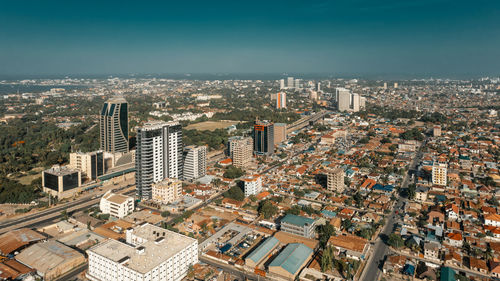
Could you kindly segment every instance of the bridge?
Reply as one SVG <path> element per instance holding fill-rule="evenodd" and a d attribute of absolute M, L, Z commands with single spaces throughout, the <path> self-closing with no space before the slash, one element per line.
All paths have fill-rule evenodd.
<path fill-rule="evenodd" d="M 287 125 L 287 135 L 294 131 L 299 130 L 310 125 L 310 124 L 315 122 L 322 118 L 329 113 L 328 112 L 328 111 L 323 110 L 319 112 L 312 115 L 305 116 L 302 118 L 289 125 Z"/>

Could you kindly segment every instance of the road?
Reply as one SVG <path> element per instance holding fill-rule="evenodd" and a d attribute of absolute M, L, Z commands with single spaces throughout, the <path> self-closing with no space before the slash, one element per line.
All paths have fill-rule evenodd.
<path fill-rule="evenodd" d="M 222 268 L 225 272 L 228 272 L 232 274 L 242 281 L 245 280 L 254 280 L 258 281 L 263 280 L 270 280 L 266 278 L 255 274 L 250 272 L 246 272 L 235 267 L 231 265 L 222 263 L 206 257 L 200 255 L 199 260 L 202 262 L 218 268 Z"/>
<path fill-rule="evenodd" d="M 389 246 L 380 238 L 383 236 L 387 237 L 393 231 L 395 223 L 395 213 L 397 209 L 400 209 L 406 200 L 398 194 L 398 198 L 391 212 L 387 221 L 375 242 L 372 253 L 369 258 L 366 266 L 359 280 L 364 281 L 369 281 L 378 280 L 385 257 L 389 251 Z M 424 141 L 417 152 L 415 157 L 409 167 L 408 171 L 405 176 L 402 183 L 401 188 L 407 188 L 409 181 L 409 176 L 410 172 L 414 170 L 417 164 L 421 162 L 422 154 L 421 150 L 425 145 L 425 141 Z"/>
<path fill-rule="evenodd" d="M 42 226 L 60 217 L 62 211 L 73 212 L 79 211 L 89 207 L 95 204 L 98 204 L 100 200 L 100 195 L 98 198 L 92 199 L 89 196 L 70 202 L 55 206 L 55 207 L 45 210 L 20 218 L 4 222 L 0 224 L 0 234 L 16 229 L 24 227 L 32 228 Z M 123 193 L 128 195 L 133 193 L 135 191 L 131 191 Z"/>

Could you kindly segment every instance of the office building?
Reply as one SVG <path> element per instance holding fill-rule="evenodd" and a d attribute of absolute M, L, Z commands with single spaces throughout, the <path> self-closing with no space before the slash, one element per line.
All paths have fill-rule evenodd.
<path fill-rule="evenodd" d="M 337 106 L 338 111 L 342 112 L 349 111 L 350 109 L 351 99 L 351 95 L 350 91 L 344 88 L 336 88 Z"/>
<path fill-rule="evenodd" d="M 231 137 L 228 142 L 228 155 L 231 157 L 233 165 L 240 168 L 245 168 L 249 166 L 252 161 L 253 149 L 253 142 L 252 138 L 248 137 L 236 136 L 238 137 Z"/>
<path fill-rule="evenodd" d="M 366 97 L 362 97 L 361 95 L 360 100 L 360 110 L 364 110 L 366 107 Z"/>
<path fill-rule="evenodd" d="M 334 168 L 336 169 L 331 169 L 327 171 L 327 189 L 331 191 L 338 192 L 343 192 L 345 188 L 344 179 L 344 173 L 343 169 L 339 168 Z"/>
<path fill-rule="evenodd" d="M 286 132 L 287 128 L 287 124 L 285 123 L 275 123 L 274 126 L 274 141 L 275 145 L 283 142 L 286 141 L 287 137 Z"/>
<path fill-rule="evenodd" d="M 146 223 L 133 228 L 126 230 L 126 244 L 113 239 L 110 239 L 87 250 L 88 258 L 88 270 L 86 274 L 87 278 L 93 281 L 135 281 L 139 280 L 176 281 L 182 280 L 187 274 L 190 267 L 198 262 L 198 240 Z"/>
<path fill-rule="evenodd" d="M 446 186 L 447 184 L 447 165 L 443 163 L 434 163 L 432 169 L 432 183 L 435 185 Z"/>
<path fill-rule="evenodd" d="M 397 89 L 398 87 L 398 83 L 396 81 L 394 84 L 394 88 Z"/>
<path fill-rule="evenodd" d="M 292 89 L 294 88 L 294 81 L 295 81 L 293 77 L 288 77 L 287 80 L 287 88 Z"/>
<path fill-rule="evenodd" d="M 110 215 L 120 219 L 128 215 L 133 212 L 134 208 L 134 198 L 129 196 L 124 196 L 126 195 L 112 193 L 111 191 L 107 191 L 103 196 L 100 201 L 100 209 L 102 213 Z"/>
<path fill-rule="evenodd" d="M 262 179 L 260 175 L 252 175 L 254 176 L 250 176 L 243 179 L 244 185 L 244 192 L 246 197 L 250 196 L 251 195 L 256 195 L 262 191 Z"/>
<path fill-rule="evenodd" d="M 163 204 L 168 204 L 174 202 L 178 200 L 182 197 L 182 184 L 181 180 L 168 178 L 160 182 L 153 184 L 152 189 L 152 200 L 158 203 Z"/>
<path fill-rule="evenodd" d="M 276 96 L 276 109 L 286 109 L 286 93 L 284 92 L 278 92 Z"/>
<path fill-rule="evenodd" d="M 316 91 L 319 92 L 321 91 L 321 83 L 319 82 L 317 82 L 316 87 Z"/>
<path fill-rule="evenodd" d="M 351 110 L 354 112 L 359 112 L 360 108 L 360 102 L 361 96 L 358 94 L 354 93 L 351 95 L 352 97 L 351 105 L 352 104 Z"/>
<path fill-rule="evenodd" d="M 286 89 L 285 88 L 285 80 L 283 79 L 278 80 L 280 81 L 280 90 Z"/>
<path fill-rule="evenodd" d="M 167 178 L 173 178 L 182 179 L 183 165 L 183 153 L 182 130 L 181 125 L 177 122 L 152 122 L 138 128 L 137 133 L 136 164 L 136 179 L 137 197 L 147 200 L 152 198 L 152 185 Z"/>
<path fill-rule="evenodd" d="M 261 121 L 257 120 L 254 126 L 253 132 L 254 148 L 254 153 L 258 155 L 272 155 L 274 152 L 274 124 L 268 121 Z"/>
<path fill-rule="evenodd" d="M 105 164 L 104 155 L 103 151 L 96 151 L 92 152 L 85 153 L 81 152 L 70 153 L 70 162 L 69 167 L 73 169 L 79 170 L 90 180 L 96 180 L 98 177 L 103 175 L 105 171 Z"/>
<path fill-rule="evenodd" d="M 128 102 L 122 97 L 115 97 L 104 103 L 100 116 L 100 149 L 107 152 L 115 153 L 119 152 L 126 153 L 129 151 L 128 116 Z"/>
<path fill-rule="evenodd" d="M 184 153 L 183 176 L 185 180 L 193 181 L 206 175 L 207 165 L 206 166 L 207 158 L 207 146 L 196 146 L 186 146 Z"/>
<path fill-rule="evenodd" d="M 315 238 L 315 222 L 313 219 L 295 215 L 291 214 L 287 214 L 284 218 L 282 218 L 280 223 L 282 231 L 301 236 L 308 238 Z"/>
<path fill-rule="evenodd" d="M 437 125 L 433 127 L 433 135 L 434 137 L 438 137 L 441 136 L 441 126 Z"/>
<path fill-rule="evenodd" d="M 383 87 L 384 90 L 388 89 L 387 88 L 387 82 L 384 82 Z"/>
<path fill-rule="evenodd" d="M 297 91 L 298 90 L 302 88 L 301 79 L 295 79 L 295 83 L 294 87 Z"/>
<path fill-rule="evenodd" d="M 51 168 L 42 172 L 42 184 L 43 192 L 48 193 L 54 196 L 63 197 L 67 197 L 63 194 L 68 192 L 73 191 L 81 186 L 81 172 L 66 166 L 55 166 Z"/>

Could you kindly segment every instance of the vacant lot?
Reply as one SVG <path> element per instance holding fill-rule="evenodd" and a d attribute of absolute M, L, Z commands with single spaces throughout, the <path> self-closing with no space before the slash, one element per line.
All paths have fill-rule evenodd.
<path fill-rule="evenodd" d="M 212 131 L 216 129 L 223 129 L 235 124 L 240 123 L 237 121 L 233 121 L 226 120 L 222 121 L 207 121 L 194 124 L 190 124 L 185 128 L 189 130 L 195 129 L 193 130 L 200 130 L 198 131 L 207 130 Z"/>
<path fill-rule="evenodd" d="M 45 169 L 42 167 L 38 167 L 34 168 L 29 172 L 25 175 L 18 178 L 17 179 L 18 182 L 25 185 L 30 185 L 33 180 L 41 177 L 41 172 Z M 31 174 L 34 173 L 36 174 Z"/>

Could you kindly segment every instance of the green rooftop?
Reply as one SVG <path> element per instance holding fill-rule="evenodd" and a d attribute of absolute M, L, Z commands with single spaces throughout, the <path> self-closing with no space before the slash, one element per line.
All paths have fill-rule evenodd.
<path fill-rule="evenodd" d="M 263 257 L 268 254 L 271 250 L 275 248 L 276 244 L 277 246 L 279 242 L 279 240 L 274 237 L 268 237 L 266 240 L 253 251 L 252 250 L 251 254 L 246 258 L 251 260 L 256 263 L 257 263 L 262 260 Z"/>
<path fill-rule="evenodd" d="M 302 244 L 298 243 L 292 243 L 285 247 L 285 248 L 269 265 L 269 267 L 275 267 L 273 266 L 281 267 L 290 273 L 294 275 L 300 270 L 301 266 L 309 257 L 313 252 L 313 250 L 306 246 Z"/>
<path fill-rule="evenodd" d="M 281 223 L 286 223 L 291 224 L 302 227 L 306 225 L 306 224 L 311 225 L 314 223 L 314 220 L 309 218 L 304 217 L 291 214 L 287 214 L 281 221 Z"/>

